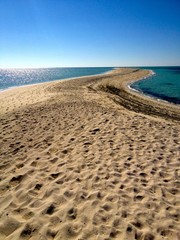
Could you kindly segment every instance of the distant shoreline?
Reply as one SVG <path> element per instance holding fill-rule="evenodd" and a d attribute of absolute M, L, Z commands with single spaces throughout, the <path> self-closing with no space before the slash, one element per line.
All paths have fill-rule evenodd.
<path fill-rule="evenodd" d="M 162 117 L 166 119 L 172 119 L 170 120 L 180 121 L 180 109 L 178 105 L 151 97 L 147 95 L 137 91 L 131 88 L 131 84 L 137 81 L 144 80 L 142 79 L 147 78 L 153 74 L 152 70 L 147 70 L 128 68 L 115 68 L 114 70 L 101 74 L 86 76 L 57 80 L 41 83 L 26 85 L 5 90 L 0 92 L 1 98 L 6 98 L 6 95 L 19 93 L 20 92 L 27 93 L 33 89 L 37 89 L 42 90 L 48 92 L 47 89 L 51 89 L 55 86 L 63 84 L 68 81 L 77 82 L 82 81 L 82 84 L 89 85 L 97 91 L 102 90 L 109 93 L 114 94 L 110 96 L 119 104 L 130 110 L 137 112 L 141 112 L 149 115 Z M 43 91 L 42 93 L 43 97 L 44 95 Z M 106 83 L 108 80 L 108 84 Z"/>
<path fill-rule="evenodd" d="M 133 91 L 145 96 L 145 97 L 154 99 L 159 102 L 162 102 L 172 104 L 177 106 L 179 105 L 179 101 L 172 97 L 172 98 L 164 95 L 158 94 L 151 92 L 147 92 L 137 88 L 132 85 L 136 82 L 140 82 L 156 74 L 153 70 L 152 71 L 148 65 L 147 69 L 151 72 L 148 75 L 143 77 L 136 80 L 132 80 L 128 85 L 128 88 Z M 48 83 L 52 82 L 68 80 L 72 80 L 78 78 L 82 78 L 89 77 L 98 76 L 113 72 L 114 70 L 121 69 L 133 69 L 146 70 L 146 68 L 144 67 L 113 67 L 113 69 L 112 70 L 108 70 L 102 73 L 89 75 L 86 75 L 78 77 L 66 77 L 65 75 L 65 78 L 45 81 L 43 82 L 29 83 L 22 85 L 11 86 L 9 87 L 0 89 L 0 94 L 3 92 L 8 91 L 12 89 L 18 89 L 16 88 L 35 86 L 33 85 Z M 41 68 L 44 69 L 59 69 L 57 68 Z M 175 66 L 170 67 L 173 68 L 175 68 Z M 59 68 L 62 69 L 67 69 L 65 68 Z M 69 69 L 73 69 L 71 68 L 66 68 Z"/>
<path fill-rule="evenodd" d="M 101 89 L 105 91 L 113 94 L 118 96 L 118 98 L 114 99 L 116 102 L 122 105 L 126 108 L 130 110 L 132 110 L 136 112 L 141 112 L 149 115 L 158 116 L 162 117 L 166 119 L 172 119 L 170 120 L 180 121 L 180 106 L 176 104 L 166 101 L 157 98 L 152 96 L 152 97 L 146 94 L 135 90 L 130 87 L 133 82 L 144 80 L 142 79 L 147 78 L 153 74 L 152 70 L 147 70 L 135 69 L 134 75 L 130 71 L 129 75 L 129 79 L 121 80 L 121 82 L 119 85 L 114 79 L 112 82 L 104 83 L 104 86 L 101 86 Z M 136 76 L 135 72 L 143 72 L 144 74 L 140 76 L 141 77 Z M 131 77 L 132 74 L 132 79 Z"/>
<path fill-rule="evenodd" d="M 159 234 L 159 239 L 163 236 L 159 230 L 159 212 L 163 212 L 163 227 L 169 231 L 170 221 L 174 221 L 172 231 L 176 239 L 178 238 L 178 224 L 176 220 L 178 212 L 178 188 L 177 184 L 178 178 L 176 171 L 178 166 L 180 137 L 180 113 L 179 108 L 144 97 L 128 88 L 129 83 L 149 75 L 149 70 L 122 68 L 103 75 L 86 77 L 69 80 L 50 82 L 22 88 L 13 89 L 0 94 L 0 119 L 1 161 L 0 170 L 2 180 L 0 186 L 1 197 L 0 206 L 1 212 L 0 239 L 20 239 L 25 237 L 37 239 L 50 239 L 50 232 L 55 239 L 96 239 L 98 234 L 102 238 L 102 231 L 106 233 L 103 238 L 108 240 L 111 235 L 113 239 L 128 239 L 131 231 L 136 231 L 132 236 L 132 240 L 138 232 L 133 226 L 140 226 L 141 239 L 153 239 Z M 168 207 L 170 199 L 173 210 Z M 111 223 L 116 224 L 110 230 Z M 143 217 L 139 220 L 140 211 Z M 158 207 L 155 212 L 154 205 Z"/>
<path fill-rule="evenodd" d="M 35 85 L 47 83 L 59 81 L 70 80 L 78 78 L 81 78 L 95 76 L 102 75 L 110 72 L 114 70 L 115 69 L 117 68 L 115 67 L 107 67 L 108 68 L 112 68 L 112 70 L 108 70 L 98 74 L 93 74 L 85 75 L 81 76 L 69 77 L 64 76 L 64 78 L 53 79 L 49 79 L 48 81 L 37 82 L 33 83 L 29 83 L 21 85 L 18 85 L 10 86 L 6 88 L 0 88 L 0 95 L 1 93 L 2 92 L 7 91 L 13 89 L 15 89 L 21 87 L 27 87 Z M 38 68 L 36 69 L 32 68 L 27 69 L 29 70 L 37 70 L 41 69 L 45 70 L 52 69 L 90 69 L 94 67 L 90 67 L 84 68 L 86 67 L 78 68 L 70 68 L 66 67 L 68 68 Z M 26 70 L 26 69 L 17 68 L 17 70 Z M 1 69 L 0 67 L 0 70 L 9 70 L 7 67 L 7 69 Z M 103 68 L 103 67 L 96 67 L 99 68 Z M 15 69 L 10 69 L 10 70 L 14 70 Z M 105 66 L 104 69 L 105 68 L 106 68 Z"/>

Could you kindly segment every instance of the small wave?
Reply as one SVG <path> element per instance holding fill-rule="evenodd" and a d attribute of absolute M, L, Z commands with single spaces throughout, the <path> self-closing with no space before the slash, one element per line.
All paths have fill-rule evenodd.
<path fill-rule="evenodd" d="M 136 89 L 131 87 L 131 85 L 130 83 L 127 87 L 131 90 L 139 93 L 140 91 Z"/>

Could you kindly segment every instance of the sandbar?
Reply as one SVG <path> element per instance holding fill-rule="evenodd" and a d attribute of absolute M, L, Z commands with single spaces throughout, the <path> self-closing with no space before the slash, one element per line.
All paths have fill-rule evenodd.
<path fill-rule="evenodd" d="M 69 80 L 51 82 L 8 90 L 0 94 L 0 239 L 62 240 L 70 239 L 77 240 L 103 240 L 107 239 L 128 240 L 154 240 L 171 239 L 176 240 L 180 239 L 179 216 L 180 196 L 178 190 L 179 185 L 178 178 L 180 174 L 179 166 L 180 154 L 180 111 L 178 106 L 148 98 L 128 88 L 129 83 L 147 76 L 150 71 L 127 68 L 121 68 L 102 75 L 85 77 Z"/>

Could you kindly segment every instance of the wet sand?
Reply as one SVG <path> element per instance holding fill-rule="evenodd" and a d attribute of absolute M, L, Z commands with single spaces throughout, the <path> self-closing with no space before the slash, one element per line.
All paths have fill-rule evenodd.
<path fill-rule="evenodd" d="M 20 239 L 43 240 L 47 239 L 64 240 L 68 239 L 85 240 L 103 240 L 107 239 L 130 240 L 136 239 L 141 240 L 179 239 L 179 216 L 180 196 L 178 190 L 179 186 L 180 134 L 180 111 L 178 106 L 149 99 L 129 90 L 127 86 L 128 83 L 148 75 L 150 71 L 131 69 L 119 69 L 105 75 L 88 77 L 66 81 L 59 81 L 14 89 L 0 93 L 0 239 Z"/>

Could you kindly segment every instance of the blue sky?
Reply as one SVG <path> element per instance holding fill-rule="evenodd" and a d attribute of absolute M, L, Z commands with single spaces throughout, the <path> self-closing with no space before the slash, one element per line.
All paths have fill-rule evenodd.
<path fill-rule="evenodd" d="M 153 0 L 149 1 L 143 0 L 0 0 L 0 68 L 8 67 L 54 67 L 119 66 L 129 66 L 180 65 L 180 0 Z"/>

